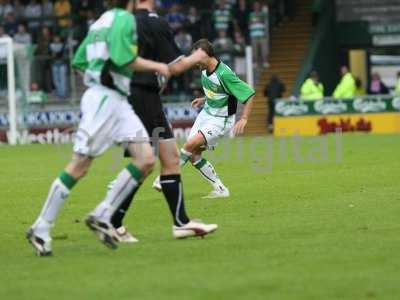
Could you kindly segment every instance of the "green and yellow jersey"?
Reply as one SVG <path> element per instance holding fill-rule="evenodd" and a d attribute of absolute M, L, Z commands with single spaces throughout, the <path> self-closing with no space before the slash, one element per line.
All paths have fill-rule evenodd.
<path fill-rule="evenodd" d="M 245 103 L 255 94 L 255 90 L 246 83 L 241 80 L 227 65 L 222 62 L 219 62 L 215 70 L 210 74 L 205 70 L 203 70 L 201 78 L 202 85 L 205 95 L 206 100 L 204 108 L 204 111 L 213 116 L 222 117 L 226 117 L 235 114 L 237 109 L 237 101 Z"/>

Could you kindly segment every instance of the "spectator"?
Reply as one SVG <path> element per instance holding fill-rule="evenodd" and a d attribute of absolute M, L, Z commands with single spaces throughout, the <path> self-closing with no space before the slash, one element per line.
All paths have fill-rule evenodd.
<path fill-rule="evenodd" d="M 201 28 L 202 24 L 201 23 L 201 19 L 197 9 L 195 6 L 191 6 L 190 8 L 189 6 L 189 11 L 187 17 L 187 28 L 189 33 L 192 37 L 192 38 L 195 42 L 201 38 Z"/>
<path fill-rule="evenodd" d="M 395 90 L 395 94 L 399 96 L 400 96 L 400 70 L 397 74 L 397 80 Z"/>
<path fill-rule="evenodd" d="M 293 20 L 295 16 L 296 10 L 296 0 L 284 0 L 284 4 L 285 14 L 291 20 Z"/>
<path fill-rule="evenodd" d="M 8 36 L 3 26 L 0 25 L 0 38 L 7 37 L 8 37 Z"/>
<path fill-rule="evenodd" d="M 24 18 L 24 13 L 25 7 L 22 2 L 21 0 L 14 0 L 14 6 L 13 4 L 14 10 L 14 12 L 17 20 L 20 21 Z"/>
<path fill-rule="evenodd" d="M 76 11 L 77 9 L 79 17 L 78 22 L 78 23 L 81 27 L 81 31 L 82 29 L 85 35 L 88 29 L 87 25 L 87 21 L 89 17 L 90 13 L 93 17 L 94 15 L 94 5 L 93 1 L 83 0 L 77 4 Z"/>
<path fill-rule="evenodd" d="M 37 0 L 30 0 L 28 5 L 25 8 L 24 14 L 25 18 L 31 19 L 33 20 L 28 20 L 28 28 L 31 33 L 34 37 L 36 37 L 39 31 L 40 24 L 40 20 L 36 20 L 42 16 L 42 8 L 40 4 L 39 4 Z"/>
<path fill-rule="evenodd" d="M 269 1 L 270 6 L 271 16 L 270 24 L 273 26 L 278 26 L 282 23 L 284 15 L 284 6 L 283 8 L 284 3 L 280 0 L 274 0 L 270 2 Z"/>
<path fill-rule="evenodd" d="M 49 27 L 53 26 L 54 23 L 52 19 L 54 14 L 53 4 L 51 1 L 47 0 L 42 0 L 42 14 L 44 18 L 46 18 L 47 19 L 43 22 L 44 26 L 48 26 Z"/>
<path fill-rule="evenodd" d="M 250 9 L 248 5 L 247 0 L 239 0 L 235 8 L 235 25 L 236 29 L 239 29 L 246 40 L 246 43 L 249 39 L 249 28 L 248 30 L 249 24 L 249 18 L 251 10 Z"/>
<path fill-rule="evenodd" d="M 80 40 L 84 39 L 87 33 L 89 28 L 88 23 L 89 19 L 91 20 L 94 15 L 94 3 L 86 0 L 83 1 L 78 3 L 74 5 L 74 9 L 73 10 L 79 12 L 77 13 L 78 17 L 74 23 L 74 26 L 76 30 L 75 32 L 77 33 L 77 38 Z"/>
<path fill-rule="evenodd" d="M 17 33 L 18 28 L 18 24 L 16 20 L 16 18 L 14 12 L 11 12 L 6 15 L 3 26 L 8 35 L 13 36 Z"/>
<path fill-rule="evenodd" d="M 39 103 L 43 103 L 47 101 L 48 99 L 48 97 L 46 93 L 42 90 L 41 91 L 37 82 L 33 82 L 31 85 L 30 90 L 28 93 L 27 98 L 27 102 L 33 104 Z"/>
<path fill-rule="evenodd" d="M 94 1 L 84 0 L 83 0 L 78 3 L 77 8 L 80 13 L 83 13 L 83 16 L 86 17 L 88 11 L 90 10 L 94 10 Z"/>
<path fill-rule="evenodd" d="M 59 27 L 63 28 L 61 29 L 66 29 L 70 27 L 71 25 L 71 21 L 68 17 L 70 16 L 71 12 L 71 5 L 69 1 L 67 0 L 56 0 L 56 1 L 54 5 L 54 14 L 58 19 L 59 17 L 58 23 Z"/>
<path fill-rule="evenodd" d="M 250 14 L 249 21 L 249 26 L 251 42 L 253 48 L 254 56 L 254 60 L 257 65 L 263 65 L 264 67 L 268 67 L 268 13 L 262 11 L 262 8 L 260 2 L 256 1 L 253 6 L 253 10 Z"/>
<path fill-rule="evenodd" d="M 218 36 L 216 40 L 214 42 L 215 51 L 216 53 L 222 61 L 228 65 L 231 65 L 233 62 L 233 51 L 234 51 L 233 47 L 233 43 L 231 39 L 227 36 L 227 32 L 222 29 L 218 31 Z"/>
<path fill-rule="evenodd" d="M 240 30 L 236 30 L 234 33 L 234 42 L 233 46 L 234 50 L 234 55 L 240 57 L 241 57 L 245 56 L 245 52 L 246 44 L 243 36 Z"/>
<path fill-rule="evenodd" d="M 314 0 L 312 7 L 313 16 L 312 17 L 312 25 L 315 26 L 318 24 L 319 18 L 321 14 L 323 8 L 324 2 L 323 0 Z"/>
<path fill-rule="evenodd" d="M 236 30 L 234 33 L 233 49 L 234 59 L 234 69 L 238 76 L 245 80 L 246 70 L 246 61 L 245 52 L 246 44 L 245 40 L 243 36 L 239 30 Z"/>
<path fill-rule="evenodd" d="M 182 4 L 182 0 L 162 0 L 161 3 L 162 3 L 162 7 L 166 9 L 170 9 L 171 7 L 175 5 L 179 5 Z"/>
<path fill-rule="evenodd" d="M 355 96 L 364 96 L 366 95 L 366 91 L 360 78 L 358 77 L 356 77 L 355 80 L 356 89 Z"/>
<path fill-rule="evenodd" d="M 190 52 L 192 45 L 193 41 L 191 36 L 182 28 L 180 29 L 179 29 L 177 34 L 174 39 L 175 39 L 175 42 L 183 54 L 187 55 L 191 53 Z M 175 89 L 181 91 L 189 91 L 191 82 L 191 73 L 187 72 L 189 73 L 185 73 L 174 79 L 173 78 L 173 82 L 175 85 Z"/>
<path fill-rule="evenodd" d="M 171 6 L 170 11 L 166 16 L 166 18 L 171 28 L 176 32 L 181 28 L 182 28 L 185 21 L 186 21 L 185 17 L 180 11 L 180 6 L 176 4 L 175 4 Z"/>
<path fill-rule="evenodd" d="M 17 43 L 24 44 L 32 44 L 32 38 L 30 34 L 28 33 L 25 25 L 21 23 L 21 24 L 18 25 L 18 30 L 14 37 L 14 41 Z"/>
<path fill-rule="evenodd" d="M 175 41 L 180 50 L 186 55 L 188 55 L 192 46 L 192 42 L 193 42 L 192 38 L 182 27 L 178 32 L 175 37 Z"/>
<path fill-rule="evenodd" d="M 7 16 L 10 13 L 14 12 L 14 7 L 11 5 L 10 0 L 0 0 L 0 20 L 1 20 Z"/>
<path fill-rule="evenodd" d="M 301 96 L 300 96 L 302 100 L 319 100 L 323 98 L 324 96 L 324 88 L 323 84 L 319 81 L 319 76 L 317 72 L 313 70 L 310 74 L 309 78 L 304 82 L 301 88 Z"/>
<path fill-rule="evenodd" d="M 214 24 L 214 29 L 217 33 L 221 31 L 222 30 L 226 32 L 228 32 L 231 22 L 232 18 L 231 11 L 227 8 L 225 0 L 219 0 L 217 9 L 215 10 L 213 14 Z"/>
<path fill-rule="evenodd" d="M 269 82 L 266 86 L 264 90 L 264 96 L 267 98 L 268 110 L 267 126 L 272 133 L 273 129 L 273 121 L 275 113 L 275 105 L 276 99 L 282 98 L 286 89 L 285 85 L 284 84 L 279 78 L 276 74 L 273 74 Z"/>
<path fill-rule="evenodd" d="M 155 5 L 156 9 L 159 9 L 163 7 L 163 5 L 162 0 L 155 0 Z"/>
<path fill-rule="evenodd" d="M 7 89 L 7 48 L 4 44 L 0 44 L 0 94 L 3 95 Z M 4 27 L 0 25 L 0 38 L 3 38 L 8 36 L 5 31 Z"/>
<path fill-rule="evenodd" d="M 96 20 L 94 11 L 93 10 L 89 10 L 87 13 L 86 22 L 87 31 L 90 27 L 90 26 L 94 24 Z"/>
<path fill-rule="evenodd" d="M 67 97 L 68 92 L 67 73 L 67 65 L 65 61 L 64 55 L 65 51 L 65 46 L 60 36 L 59 35 L 55 35 L 52 42 L 50 44 L 50 50 L 53 61 L 52 64 L 52 71 L 53 83 L 55 87 L 55 95 L 63 99 Z"/>
<path fill-rule="evenodd" d="M 237 3 L 237 0 L 225 0 L 225 8 L 231 11 Z"/>
<path fill-rule="evenodd" d="M 46 93 L 50 93 L 52 90 L 51 62 L 50 49 L 50 45 L 52 38 L 51 33 L 49 27 L 43 27 L 41 31 L 40 38 L 38 39 L 38 43 L 36 49 L 34 53 L 35 57 L 35 74 L 34 78 L 40 78 L 39 85 Z"/>
<path fill-rule="evenodd" d="M 369 86 L 368 92 L 370 95 L 389 94 L 389 90 L 387 86 L 385 85 L 381 79 L 380 75 L 377 73 L 373 73 L 371 82 Z"/>
<path fill-rule="evenodd" d="M 341 73 L 342 77 L 340 81 L 333 94 L 333 97 L 337 99 L 346 98 L 354 98 L 356 89 L 355 80 L 353 76 L 349 71 L 348 67 L 346 66 L 342 66 L 341 69 Z"/>

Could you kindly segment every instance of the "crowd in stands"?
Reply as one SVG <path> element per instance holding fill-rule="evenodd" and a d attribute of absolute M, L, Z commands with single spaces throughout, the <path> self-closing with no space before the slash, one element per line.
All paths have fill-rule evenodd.
<path fill-rule="evenodd" d="M 387 95 L 391 94 L 400 97 L 400 70 L 397 74 L 397 77 L 395 87 L 393 91 L 390 90 L 383 81 L 379 73 L 375 72 L 371 74 L 371 79 L 367 88 L 365 88 L 360 78 L 357 77 L 352 74 L 347 66 L 342 66 L 340 71 L 341 73 L 341 77 L 332 95 L 327 95 L 323 84 L 320 80 L 319 74 L 315 70 L 311 71 L 308 77 L 301 86 L 299 98 L 292 97 L 293 100 L 310 101 L 314 101 L 321 100 L 325 97 L 331 97 L 334 99 L 346 99 L 371 95 Z M 283 98 L 286 88 L 284 84 L 275 73 L 266 85 L 264 91 L 264 96 L 267 98 L 268 110 L 267 128 L 273 133 L 273 121 L 275 113 L 275 106 L 277 99 Z"/>
<path fill-rule="evenodd" d="M 53 93 L 58 99 L 66 99 L 70 93 L 70 81 L 68 77 L 70 52 L 77 44 L 77 40 L 83 37 L 86 32 L 88 27 L 94 19 L 95 11 L 99 8 L 96 1 L 91 1 L 57 0 L 53 1 L 47 0 L 13 0 L 0 0 L 0 37 L 7 35 L 12 37 L 15 43 L 24 45 L 32 52 L 33 56 L 32 63 L 31 88 L 33 92 L 37 89 L 46 93 Z M 5 75 L 4 66 L 0 67 L 0 79 L 4 82 Z M 75 31 L 81 34 L 74 36 L 74 40 L 70 38 Z M 4 54 L 0 59 L 4 59 Z"/>
<path fill-rule="evenodd" d="M 354 76 L 349 70 L 348 66 L 341 66 L 341 78 L 332 95 L 333 98 L 340 99 L 352 98 L 357 96 L 376 95 L 388 95 L 392 92 L 390 90 L 383 81 L 379 73 L 375 72 L 371 74 L 371 79 L 367 88 L 364 87 L 360 78 Z M 329 95 L 325 95 L 324 86 L 320 81 L 318 73 L 316 71 L 312 71 L 308 79 L 302 85 L 300 93 L 300 98 L 303 100 L 319 100 Z M 400 96 L 400 71 L 397 75 L 397 82 L 393 93 Z"/>
<path fill-rule="evenodd" d="M 103 0 L 0 0 L 0 37 L 7 35 L 13 37 L 15 42 L 31 47 L 33 55 L 31 89 L 54 95 L 59 99 L 66 99 L 70 94 L 69 62 L 74 49 L 84 37 L 89 27 L 105 9 Z M 245 74 L 245 61 L 243 57 L 246 45 L 253 45 L 256 66 L 268 66 L 269 36 L 271 28 L 279 24 L 285 16 L 292 18 L 294 14 L 295 0 L 271 0 L 267 1 L 241 0 L 188 1 L 174 0 L 156 0 L 159 12 L 166 18 L 174 32 L 176 43 L 185 55 L 189 52 L 193 42 L 200 38 L 205 37 L 213 41 L 218 55 L 223 60 L 229 65 L 234 66 L 238 74 Z M 187 76 L 179 81 L 176 90 L 186 90 L 193 78 Z M 4 81 L 6 70 L 4 66 L 4 51 L 0 51 L 0 81 Z"/>

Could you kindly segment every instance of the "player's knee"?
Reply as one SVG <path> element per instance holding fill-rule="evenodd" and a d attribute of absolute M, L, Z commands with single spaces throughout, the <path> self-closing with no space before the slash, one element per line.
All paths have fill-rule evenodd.
<path fill-rule="evenodd" d="M 142 165 L 144 172 L 148 174 L 151 173 L 155 165 L 156 161 L 156 160 L 153 154 L 147 154 L 149 155 L 145 155 L 142 162 Z"/>
<path fill-rule="evenodd" d="M 195 151 L 198 146 L 196 142 L 194 141 L 188 141 L 184 144 L 183 149 L 186 151 L 191 153 L 195 152 Z"/>
<path fill-rule="evenodd" d="M 88 169 L 86 168 L 79 170 L 78 179 L 82 178 L 86 176 L 88 172 Z"/>
<path fill-rule="evenodd" d="M 76 155 L 74 155 L 73 159 L 68 165 L 65 170 L 70 175 L 77 180 L 78 180 L 86 175 L 88 171 L 91 164 L 91 159 L 87 157 Z"/>
<path fill-rule="evenodd" d="M 82 165 L 76 165 L 71 167 L 66 171 L 71 175 L 71 176 L 77 180 L 81 179 L 82 178 L 87 175 L 88 170 L 88 166 Z"/>
<path fill-rule="evenodd" d="M 174 171 L 178 166 L 179 168 L 180 157 L 178 152 L 169 154 L 168 159 L 162 159 L 161 162 L 161 166 L 163 170 L 169 170 L 173 169 Z"/>

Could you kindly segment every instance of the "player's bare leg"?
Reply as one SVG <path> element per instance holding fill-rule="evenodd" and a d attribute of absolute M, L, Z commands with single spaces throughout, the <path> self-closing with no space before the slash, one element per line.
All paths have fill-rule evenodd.
<path fill-rule="evenodd" d="M 178 149 L 175 140 L 166 140 L 164 141 L 160 141 L 159 148 L 159 156 L 161 164 L 161 168 L 160 185 L 165 196 L 167 198 L 173 199 L 171 191 L 174 188 L 171 180 L 180 180 L 180 158 Z M 204 224 L 200 222 L 192 220 L 184 224 L 175 223 L 172 228 L 173 237 L 179 239 L 194 236 L 203 236 L 216 230 L 218 225 L 212 224 Z M 181 193 L 183 193 L 182 183 L 180 182 Z M 172 210 L 171 205 L 170 208 Z"/>
<path fill-rule="evenodd" d="M 159 176 L 160 185 L 160 189 L 163 193 L 167 201 L 171 213 L 173 217 L 173 224 L 172 231 L 173 237 L 178 239 L 196 236 L 203 236 L 213 232 L 219 227 L 215 224 L 205 224 L 201 222 L 190 220 L 185 211 L 183 187 L 181 180 L 179 161 L 179 152 L 174 139 L 161 141 L 159 144 L 159 156 L 161 164 L 161 176 Z M 113 226 L 122 226 L 122 220 L 131 203 L 131 199 L 126 199 L 123 203 L 118 211 L 113 215 Z"/>
<path fill-rule="evenodd" d="M 179 156 L 179 152 L 178 148 L 174 139 L 167 140 L 161 140 L 159 143 L 159 156 L 161 167 L 160 174 L 163 175 L 180 174 Z M 162 191 L 162 187 L 160 181 L 160 176 L 158 176 L 153 183 L 153 188 L 160 192 Z"/>
<path fill-rule="evenodd" d="M 193 166 L 197 169 L 204 179 L 208 181 L 212 185 L 213 189 L 205 198 L 222 198 L 229 197 L 230 194 L 229 191 L 222 182 L 216 172 L 212 164 L 204 158 L 202 157 L 202 153 L 206 148 L 207 143 L 202 133 L 199 132 L 194 136 L 186 142 L 181 151 L 181 166 L 185 164 L 190 160 Z"/>
<path fill-rule="evenodd" d="M 48 196 L 39 216 L 27 233 L 27 237 L 39 256 L 48 256 L 52 254 L 51 235 L 51 230 L 62 207 L 70 192 L 75 185 L 87 172 L 93 160 L 93 159 L 87 156 L 76 154 L 74 154 L 71 161 L 57 179 L 54 180 L 49 191 Z"/>
<path fill-rule="evenodd" d="M 149 143 L 129 143 L 127 148 L 131 155 L 132 161 L 117 177 L 111 189 L 109 189 L 105 198 L 89 216 L 86 222 L 89 227 L 95 232 L 103 243 L 112 248 L 116 248 L 116 242 L 120 242 L 122 237 L 126 238 L 127 232 L 122 232 L 120 228 L 116 227 L 112 224 L 112 217 L 127 197 L 131 198 L 132 200 L 144 179 L 150 174 L 154 166 L 155 162 L 151 147 Z M 138 240 L 130 235 L 130 242 L 134 242 Z"/>

